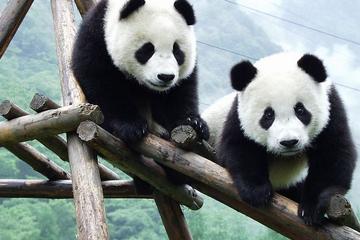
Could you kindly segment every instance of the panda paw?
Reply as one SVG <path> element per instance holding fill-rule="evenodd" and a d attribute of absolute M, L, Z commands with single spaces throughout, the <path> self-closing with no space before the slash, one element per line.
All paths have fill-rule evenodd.
<path fill-rule="evenodd" d="M 270 183 L 264 183 L 266 184 L 255 186 L 251 186 L 243 187 L 239 190 L 241 199 L 247 203 L 254 207 L 265 207 L 269 204 L 271 200 L 273 195 L 273 191 L 272 187 Z"/>
<path fill-rule="evenodd" d="M 178 125 L 189 125 L 195 130 L 198 135 L 199 139 L 208 140 L 209 138 L 209 129 L 207 123 L 199 116 L 190 116 L 182 123 Z"/>
<path fill-rule="evenodd" d="M 148 131 L 148 126 L 146 120 L 141 119 L 137 119 L 137 120 L 130 122 L 117 121 L 113 121 L 112 124 L 113 134 L 125 142 L 129 144 L 131 144 L 139 142 L 143 137 L 147 135 Z"/>
<path fill-rule="evenodd" d="M 305 224 L 308 225 L 315 226 L 319 226 L 324 222 L 325 218 L 325 214 L 326 208 L 325 204 L 321 201 L 317 201 L 319 202 L 317 204 L 316 201 L 303 201 L 299 204 L 298 211 L 298 216 L 303 219 Z"/>

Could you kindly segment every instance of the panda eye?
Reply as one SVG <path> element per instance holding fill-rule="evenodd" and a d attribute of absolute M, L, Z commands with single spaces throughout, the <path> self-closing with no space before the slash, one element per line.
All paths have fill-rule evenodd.
<path fill-rule="evenodd" d="M 305 114 L 305 109 L 303 105 L 304 104 L 298 103 L 295 107 L 295 113 L 300 116 Z"/>
<path fill-rule="evenodd" d="M 273 123 L 275 119 L 275 114 L 274 110 L 270 107 L 267 107 L 264 111 L 262 118 L 260 120 L 260 125 L 263 129 L 268 130 L 271 126 Z"/>
<path fill-rule="evenodd" d="M 174 56 L 178 63 L 178 65 L 182 65 L 185 61 L 185 55 L 184 53 L 180 48 L 179 44 L 176 41 L 173 46 L 173 52 Z"/>
<path fill-rule="evenodd" d="M 146 43 L 140 48 L 136 51 L 135 56 L 135 57 L 139 63 L 144 64 L 152 57 L 155 51 L 155 48 L 153 44 L 149 42 L 147 43 Z"/>
<path fill-rule="evenodd" d="M 299 102 L 295 105 L 294 110 L 295 114 L 298 119 L 305 125 L 308 125 L 311 121 L 312 116 L 311 114 L 305 107 L 301 102 Z"/>

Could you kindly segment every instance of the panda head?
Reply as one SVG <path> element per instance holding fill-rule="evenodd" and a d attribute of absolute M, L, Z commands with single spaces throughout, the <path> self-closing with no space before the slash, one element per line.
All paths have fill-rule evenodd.
<path fill-rule="evenodd" d="M 141 84 L 155 91 L 165 91 L 176 85 L 180 80 L 188 77 L 194 70 L 196 59 L 196 41 L 193 26 L 195 23 L 195 16 L 191 5 L 185 0 L 108 0 L 107 10 L 105 16 L 105 39 L 108 52 L 111 57 L 114 64 L 119 70 L 129 75 L 135 79 Z"/>
<path fill-rule="evenodd" d="M 247 61 L 242 62 L 233 67 L 231 74 L 232 87 L 238 91 L 238 113 L 242 128 L 246 136 L 258 143 L 266 147 L 267 151 L 274 154 L 287 156 L 296 154 L 304 151 L 306 147 L 310 146 L 313 139 L 326 127 L 329 117 L 329 91 L 331 84 L 327 77 L 326 71 L 321 60 L 315 56 L 309 54 L 301 55 L 294 53 L 280 53 L 261 59 L 253 65 Z"/>

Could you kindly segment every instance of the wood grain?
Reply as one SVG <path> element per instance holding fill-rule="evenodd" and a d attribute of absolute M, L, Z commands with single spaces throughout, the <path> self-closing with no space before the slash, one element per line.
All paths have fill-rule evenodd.
<path fill-rule="evenodd" d="M 12 0 L 7 2 L 7 4 L 1 13 L 0 18 L 0 59 L 2 57 L 16 32 L 32 4 L 34 0 Z"/>
<path fill-rule="evenodd" d="M 68 150 L 73 186 L 77 225 L 77 231 L 78 239 L 83 240 L 102 240 L 109 239 L 105 215 L 103 192 L 101 186 L 101 182 L 96 154 L 83 142 L 81 141 L 75 133 L 67 133 Z M 52 11 L 53 15 L 58 62 L 61 80 L 61 86 L 63 101 L 63 105 L 80 104 L 87 102 L 84 95 L 71 70 L 71 58 L 76 29 L 73 4 L 72 0 L 51 0 Z"/>

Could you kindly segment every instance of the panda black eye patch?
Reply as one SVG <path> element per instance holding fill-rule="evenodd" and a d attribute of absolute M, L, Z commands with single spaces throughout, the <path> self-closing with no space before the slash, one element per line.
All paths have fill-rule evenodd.
<path fill-rule="evenodd" d="M 136 51 L 135 56 L 135 57 L 140 64 L 146 64 L 148 60 L 152 57 L 155 51 L 155 48 L 153 44 L 149 42 L 147 43 L 146 43 L 140 48 Z"/>
<path fill-rule="evenodd" d="M 270 107 L 267 107 L 264 111 L 263 115 L 259 122 L 261 127 L 266 130 L 268 130 L 271 126 L 273 123 L 275 119 L 275 114 L 274 110 Z"/>
<path fill-rule="evenodd" d="M 298 102 L 294 107 L 295 114 L 300 121 L 305 125 L 306 125 L 310 124 L 312 116 L 310 112 L 307 110 L 303 104 L 304 103 Z"/>
<path fill-rule="evenodd" d="M 178 44 L 178 43 L 175 42 L 173 46 L 173 52 L 174 56 L 180 66 L 181 65 L 184 63 L 185 59 L 185 55 Z"/>

